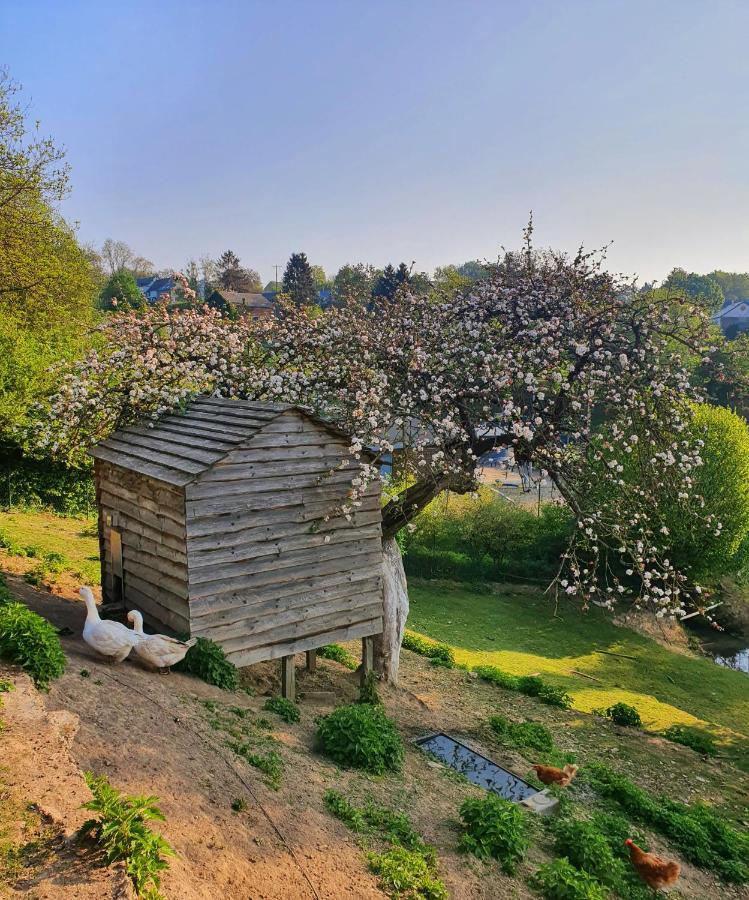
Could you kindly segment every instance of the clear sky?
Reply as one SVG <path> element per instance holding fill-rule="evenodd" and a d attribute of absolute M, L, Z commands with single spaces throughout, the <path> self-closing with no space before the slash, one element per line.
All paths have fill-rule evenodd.
<path fill-rule="evenodd" d="M 44 129 L 67 147 L 74 187 L 63 212 L 80 223 L 80 239 L 99 244 L 107 237 L 120 238 L 161 267 L 181 267 L 188 258 L 233 249 L 267 281 L 296 249 L 332 273 L 345 261 L 415 261 L 419 270 L 472 258 L 494 258 L 500 245 L 515 246 L 531 208 L 536 219 L 538 243 L 571 249 L 614 241 L 609 257 L 611 268 L 659 279 L 672 267 L 749 271 L 749 1 L 619 0 L 532 2 L 493 0 L 266 0 L 262 1 L 0 0 L 0 59 L 23 86 Z"/>

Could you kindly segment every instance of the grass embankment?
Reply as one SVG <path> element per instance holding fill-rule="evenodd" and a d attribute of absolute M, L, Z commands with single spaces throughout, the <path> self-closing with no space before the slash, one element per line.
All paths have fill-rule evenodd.
<path fill-rule="evenodd" d="M 595 608 L 584 614 L 569 606 L 555 617 L 553 604 L 537 593 L 475 593 L 466 588 L 416 580 L 410 584 L 411 609 L 408 628 L 453 647 L 456 661 L 470 666 L 493 665 L 516 675 L 538 673 L 571 694 L 574 708 L 587 713 L 624 701 L 638 709 L 646 729 L 659 732 L 674 724 L 685 724 L 705 728 L 715 733 L 724 751 L 749 772 L 749 678 L 743 673 L 722 668 L 712 662 L 672 651 L 633 631 L 614 626 L 606 614 Z"/>
<path fill-rule="evenodd" d="M 64 570 L 81 575 L 87 584 L 98 584 L 100 579 L 99 548 L 95 519 L 72 518 L 39 511 L 12 511 L 0 513 L 0 533 L 21 547 L 38 548 L 39 554 L 56 553 L 64 557 Z"/>

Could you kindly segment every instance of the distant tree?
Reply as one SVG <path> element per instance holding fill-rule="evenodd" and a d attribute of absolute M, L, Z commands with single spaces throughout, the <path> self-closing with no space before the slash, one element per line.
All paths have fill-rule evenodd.
<path fill-rule="evenodd" d="M 156 274 L 156 270 L 154 264 L 149 260 L 141 256 L 136 256 L 128 263 L 127 268 L 133 275 L 136 278 L 152 276 Z"/>
<path fill-rule="evenodd" d="M 263 292 L 277 292 L 280 288 L 280 284 L 274 280 L 272 280 L 267 283 L 263 289 Z"/>
<path fill-rule="evenodd" d="M 283 293 L 287 295 L 299 306 L 305 306 L 313 304 L 317 298 L 317 291 L 312 270 L 305 253 L 292 253 L 286 267 L 283 278 L 282 287 Z"/>
<path fill-rule="evenodd" d="M 316 289 L 319 290 L 329 287 L 329 281 L 323 267 L 315 265 L 310 267 L 312 272 L 312 274 Z"/>
<path fill-rule="evenodd" d="M 711 312 L 717 311 L 724 303 L 724 294 L 720 284 L 712 275 L 700 275 L 696 273 L 689 273 L 681 268 L 674 268 L 669 274 L 663 285 L 671 291 L 678 291 L 700 303 L 704 308 Z"/>
<path fill-rule="evenodd" d="M 707 276 L 715 280 L 720 286 L 722 290 L 726 301 L 734 302 L 741 300 L 749 299 L 749 273 L 732 273 L 719 270 L 715 270 Z"/>
<path fill-rule="evenodd" d="M 210 296 L 218 286 L 218 275 L 216 263 L 210 256 L 205 255 L 200 258 L 198 263 L 202 285 L 202 295 L 204 299 Z"/>
<path fill-rule="evenodd" d="M 143 309 L 147 306 L 145 299 L 138 287 L 133 275 L 128 270 L 120 270 L 111 275 L 101 292 L 99 299 L 99 306 L 103 309 L 121 311 L 131 309 Z"/>
<path fill-rule="evenodd" d="M 460 276 L 467 278 L 472 281 L 483 280 L 489 276 L 492 268 L 485 263 L 478 260 L 470 260 L 456 266 L 456 270 Z"/>
<path fill-rule="evenodd" d="M 216 262 L 217 275 L 220 286 L 226 289 L 241 292 L 259 292 L 263 289 L 259 274 L 255 270 L 247 268 L 241 266 L 239 257 L 232 250 L 226 250 Z"/>
<path fill-rule="evenodd" d="M 130 246 L 125 241 L 117 241 L 109 238 L 104 241 L 99 255 L 110 275 L 125 270 L 130 271 L 136 278 L 155 274 L 155 266 L 151 261 L 141 256 L 136 255 Z"/>
<path fill-rule="evenodd" d="M 351 302 L 368 303 L 372 296 L 373 287 L 380 274 L 373 266 L 361 263 L 351 264 L 347 263 L 339 269 L 332 282 L 333 300 L 340 306 Z"/>
<path fill-rule="evenodd" d="M 395 297 L 399 284 L 398 277 L 396 271 L 392 265 L 388 264 L 383 271 L 377 280 L 372 290 L 372 298 L 378 300 L 391 300 Z"/>
<path fill-rule="evenodd" d="M 398 267 L 395 273 L 395 279 L 399 287 L 405 284 L 409 284 L 411 279 L 411 271 L 407 265 L 403 262 L 401 262 Z"/>

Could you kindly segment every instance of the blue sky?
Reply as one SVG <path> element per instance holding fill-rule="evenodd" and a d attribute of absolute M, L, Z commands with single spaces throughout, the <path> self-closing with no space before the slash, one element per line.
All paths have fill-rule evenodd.
<path fill-rule="evenodd" d="M 475 257 L 494 258 L 499 246 L 516 246 L 530 209 L 535 213 L 538 243 L 571 249 L 612 242 L 610 267 L 649 278 L 663 277 L 674 264 L 697 270 L 749 270 L 749 3 L 654 0 L 537 2 L 268 0 L 264 2 L 0 0 L 0 60 L 24 86 L 34 116 L 69 152 L 74 188 L 63 212 L 80 223 L 81 240 L 123 239 L 159 266 L 182 266 L 187 259 L 232 248 L 267 281 L 296 249 L 333 273 L 345 261 L 415 261 L 419 270 Z"/>

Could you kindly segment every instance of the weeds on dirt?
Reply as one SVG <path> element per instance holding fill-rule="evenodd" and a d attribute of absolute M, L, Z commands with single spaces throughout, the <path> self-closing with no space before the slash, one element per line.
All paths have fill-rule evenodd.
<path fill-rule="evenodd" d="M 617 803 L 629 816 L 663 834 L 692 864 L 715 872 L 724 881 L 743 884 L 749 882 L 749 832 L 733 828 L 712 808 L 701 803 L 686 804 L 642 790 L 628 779 L 598 762 L 586 767 L 587 780 L 601 796 Z"/>
<path fill-rule="evenodd" d="M 533 761 L 541 763 L 561 766 L 575 761 L 575 754 L 559 750 L 555 745 L 550 731 L 542 724 L 530 721 L 514 723 L 501 716 L 492 716 L 489 720 L 489 725 L 495 736 L 502 744 L 515 748 Z"/>
<path fill-rule="evenodd" d="M 376 774 L 382 774 L 387 771 L 399 771 L 404 757 L 403 742 L 394 724 L 385 714 L 381 706 L 356 703 L 340 707 L 318 720 L 317 737 L 318 746 L 327 755 L 340 765 L 361 769 Z"/>
<path fill-rule="evenodd" d="M 317 649 L 317 656 L 335 661 L 352 671 L 356 670 L 359 665 L 357 659 L 344 648 L 337 644 L 328 644 Z"/>
<path fill-rule="evenodd" d="M 375 672 L 369 672 L 364 679 L 361 685 L 357 703 L 362 704 L 377 705 L 381 705 L 382 702 L 377 691 L 377 676 Z"/>
<path fill-rule="evenodd" d="M 471 852 L 480 858 L 494 858 L 499 862 L 503 870 L 509 874 L 513 874 L 524 857 L 530 843 L 530 829 L 526 813 L 515 804 L 492 793 L 487 793 L 483 798 L 467 798 L 459 809 L 464 826 L 464 833 L 460 842 L 461 849 Z"/>
<path fill-rule="evenodd" d="M 250 743 L 243 743 L 231 741 L 227 744 L 236 754 L 244 759 L 251 765 L 267 775 L 269 785 L 275 790 L 279 790 L 283 774 L 283 759 L 276 750 L 260 751 L 254 749 Z"/>
<path fill-rule="evenodd" d="M 413 632 L 406 631 L 403 638 L 402 647 L 430 659 L 433 664 L 449 668 L 455 667 L 455 659 L 453 651 L 451 647 L 445 643 L 432 641 Z"/>
<path fill-rule="evenodd" d="M 529 883 L 547 900 L 607 900 L 610 892 L 593 877 L 585 872 L 578 869 L 566 858 L 562 857 L 541 866 L 531 878 Z"/>
<path fill-rule="evenodd" d="M 475 667 L 474 671 L 483 680 L 510 691 L 518 692 L 531 696 L 548 705 L 566 709 L 571 707 L 572 699 L 568 693 L 562 689 L 546 682 L 538 676 L 514 676 L 494 666 L 483 665 Z"/>
<path fill-rule="evenodd" d="M 385 842 L 390 847 L 384 852 L 369 852 L 368 859 L 370 869 L 380 876 L 380 887 L 392 897 L 419 900 L 443 900 L 448 896 L 444 885 L 437 875 L 435 850 L 426 844 L 405 813 L 393 810 L 368 799 L 363 806 L 356 806 L 341 793 L 332 789 L 325 792 L 323 800 L 328 811 L 354 831 L 372 839 Z"/>
<path fill-rule="evenodd" d="M 82 807 L 99 815 L 95 818 L 89 819 L 81 827 L 78 834 L 84 838 L 91 838 L 103 853 L 107 864 L 124 860 L 127 873 L 132 881 L 137 895 L 145 900 L 162 900 L 163 895 L 159 892 L 161 872 L 169 867 L 166 857 L 175 855 L 174 851 L 164 838 L 150 829 L 146 823 L 150 821 L 164 821 L 165 817 L 156 805 L 157 798 L 152 796 L 125 796 L 115 789 L 104 776 L 96 776 L 92 773 L 85 773 L 85 780 L 94 797 Z"/>
<path fill-rule="evenodd" d="M 244 812 L 247 808 L 247 801 L 243 798 L 235 798 L 231 804 L 231 808 L 234 812 L 239 813 Z"/>
<path fill-rule="evenodd" d="M 37 545 L 22 545 L 9 536 L 6 532 L 0 529 L 0 547 L 10 555 L 22 558 L 38 559 L 38 564 L 23 576 L 25 581 L 35 586 L 41 585 L 50 574 L 59 574 L 68 570 L 78 577 L 81 573 L 77 571 L 74 563 L 63 554 L 55 551 L 45 551 Z"/>
<path fill-rule="evenodd" d="M 700 755 L 713 757 L 716 756 L 718 751 L 713 738 L 710 734 L 702 729 L 694 727 L 682 725 L 673 725 L 663 732 L 663 737 L 672 742 L 677 743 L 690 748 Z"/>
<path fill-rule="evenodd" d="M 32 611 L 22 603 L 14 602 L 0 603 L 0 657 L 19 665 L 29 674 L 38 690 L 47 690 L 51 681 L 61 676 L 66 666 L 66 661 L 57 632 L 49 622 Z"/>
<path fill-rule="evenodd" d="M 286 722 L 290 724 L 299 722 L 300 718 L 300 712 L 298 706 L 293 702 L 287 698 L 279 696 L 274 696 L 266 700 L 263 708 L 268 711 L 273 712 Z"/>
<path fill-rule="evenodd" d="M 235 691 L 238 687 L 238 675 L 236 667 L 227 659 L 222 648 L 216 643 L 206 638 L 199 637 L 195 645 L 190 648 L 182 661 L 171 668 L 191 674 L 208 683 L 228 691 Z"/>

